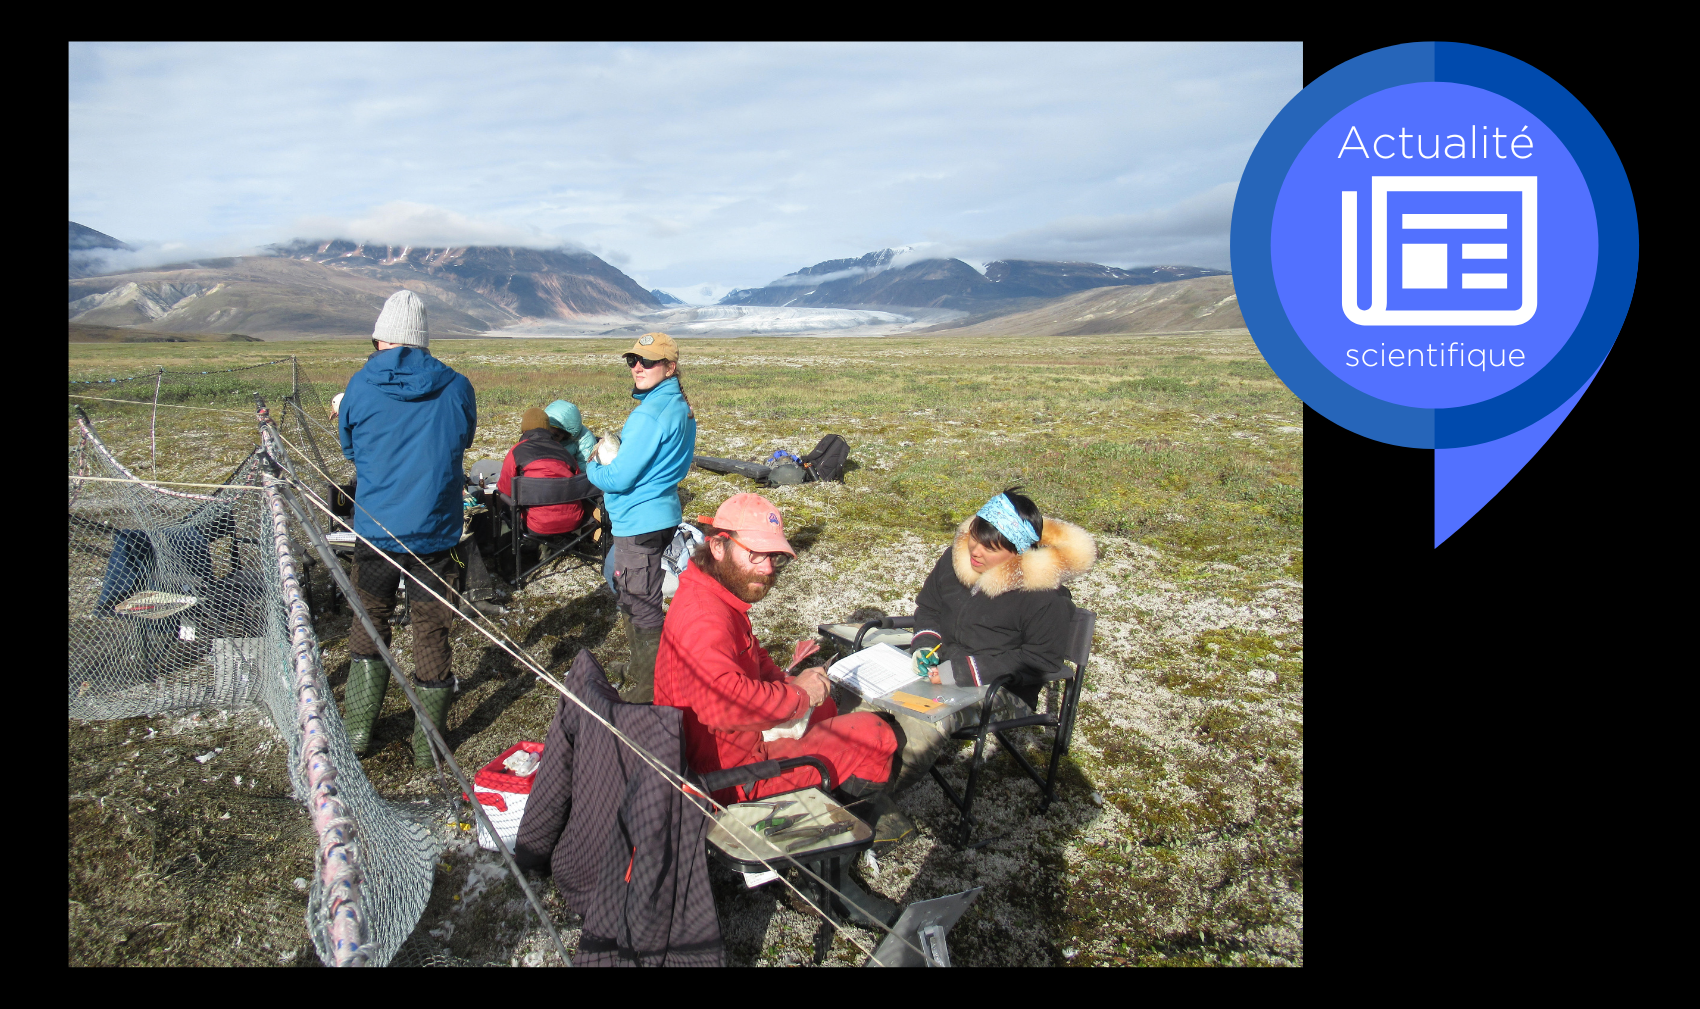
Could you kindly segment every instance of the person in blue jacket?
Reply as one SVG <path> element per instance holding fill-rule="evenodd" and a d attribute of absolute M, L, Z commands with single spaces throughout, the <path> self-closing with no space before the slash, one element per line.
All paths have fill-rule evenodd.
<path fill-rule="evenodd" d="M 463 525 L 463 452 L 472 445 L 478 419 L 474 391 L 468 379 L 429 354 L 426 308 L 417 295 L 404 289 L 388 298 L 373 332 L 374 352 L 350 381 L 338 412 L 338 425 L 343 454 L 355 464 L 357 487 L 353 527 L 362 539 L 354 555 L 354 582 L 359 597 L 387 646 L 402 573 L 381 551 L 407 571 L 413 627 L 416 692 L 432 723 L 443 733 L 453 689 L 450 635 L 456 613 L 422 589 L 425 585 L 449 600 L 464 561 L 457 553 Z M 350 632 L 351 665 L 344 701 L 345 723 L 355 752 L 363 757 L 370 748 L 372 733 L 390 678 L 376 646 L 360 621 L 355 621 Z M 412 742 L 415 767 L 434 764 L 423 727 L 416 724 Z"/>
<path fill-rule="evenodd" d="M 652 333 L 641 336 L 623 356 L 634 380 L 632 396 L 640 402 L 620 432 L 617 449 L 600 445 L 586 465 L 586 477 L 602 490 L 614 537 L 614 581 L 631 651 L 621 695 L 633 703 L 653 700 L 654 667 L 664 621 L 662 556 L 683 517 L 677 488 L 693 464 L 697 427 L 694 413 L 679 382 L 679 349 L 669 334 Z"/>

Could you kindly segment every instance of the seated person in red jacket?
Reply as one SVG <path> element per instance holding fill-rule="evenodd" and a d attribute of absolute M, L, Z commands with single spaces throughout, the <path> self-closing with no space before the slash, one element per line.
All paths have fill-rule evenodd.
<path fill-rule="evenodd" d="M 562 441 L 566 433 L 552 424 L 542 408 L 531 408 L 523 414 L 521 438 L 505 457 L 497 486 L 499 493 L 512 497 L 512 477 L 573 477 L 582 471 L 571 448 Z M 549 536 L 570 532 L 583 522 L 587 511 L 585 501 L 576 501 L 563 504 L 529 507 L 525 514 L 526 528 L 532 533 Z"/>
<path fill-rule="evenodd" d="M 686 568 L 665 619 L 655 669 L 655 704 L 683 708 L 688 764 L 698 774 L 802 754 L 820 757 L 827 765 L 833 787 L 854 795 L 881 791 L 890 776 L 897 742 L 890 725 L 874 713 L 838 714 L 823 668 L 810 668 L 792 677 L 785 674 L 754 638 L 747 611 L 773 588 L 779 567 L 796 555 L 784 537 L 780 513 L 766 498 L 746 492 L 724 502 L 712 520 L 700 515 L 708 538 Z M 749 787 L 736 786 L 714 796 L 722 802 L 744 801 L 820 783 L 816 769 L 803 765 Z M 807 716 L 807 729 L 799 738 L 763 739 L 763 731 L 785 726 Z"/>

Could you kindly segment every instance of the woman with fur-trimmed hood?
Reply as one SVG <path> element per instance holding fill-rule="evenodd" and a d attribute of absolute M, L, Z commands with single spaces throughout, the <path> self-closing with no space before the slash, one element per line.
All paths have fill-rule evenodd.
<path fill-rule="evenodd" d="M 952 547 L 940 558 L 918 596 L 913 652 L 924 653 L 937 646 L 931 656 L 941 660 L 931 675 L 934 681 L 979 686 L 1005 675 L 1014 675 L 1011 691 L 1032 707 L 1044 675 L 1061 668 L 1075 606 L 1064 583 L 1090 569 L 1096 558 L 1095 542 L 1082 528 L 1057 519 L 1043 517 L 1032 500 L 1013 488 L 997 495 L 959 529 Z"/>
<path fill-rule="evenodd" d="M 918 596 L 912 652 L 934 682 L 976 686 L 1010 675 L 1006 691 L 1032 710 L 1045 674 L 1062 669 L 1075 607 L 1065 582 L 1089 570 L 1097 557 L 1093 538 L 1077 525 L 1042 516 L 1037 506 L 1016 487 L 998 494 L 959 529 L 952 545 L 939 559 Z M 948 745 L 948 733 L 958 727 L 957 717 L 935 726 L 921 720 L 897 716 L 903 762 L 892 790 L 898 791 L 922 777 Z M 970 720 L 977 718 L 972 709 L 958 714 Z M 1000 712 L 999 717 L 1030 712 Z"/>

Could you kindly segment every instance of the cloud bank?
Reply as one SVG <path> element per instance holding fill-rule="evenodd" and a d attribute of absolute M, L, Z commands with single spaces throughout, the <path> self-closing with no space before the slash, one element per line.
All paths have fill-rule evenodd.
<path fill-rule="evenodd" d="M 342 238 L 391 245 L 421 247 L 473 246 L 508 246 L 534 248 L 556 248 L 574 245 L 533 226 L 517 226 L 494 220 L 482 219 L 440 207 L 404 201 L 391 201 L 356 217 L 308 216 L 294 221 L 295 237 L 314 239 Z"/>
<path fill-rule="evenodd" d="M 69 47 L 69 218 L 130 242 L 148 236 L 200 250 L 313 236 L 423 245 L 489 243 L 549 247 L 570 240 L 620 266 L 647 288 L 756 287 L 811 263 L 904 246 L 947 249 L 976 265 L 995 258 L 1075 258 L 1128 266 L 1177 261 L 1227 267 L 1226 219 L 1221 213 L 1260 133 L 1302 83 L 1299 43 L 883 44 L 89 44 Z"/>

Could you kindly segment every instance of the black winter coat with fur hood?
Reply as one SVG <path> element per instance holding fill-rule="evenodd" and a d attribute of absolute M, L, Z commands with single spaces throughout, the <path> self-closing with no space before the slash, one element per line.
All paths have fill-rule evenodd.
<path fill-rule="evenodd" d="M 1012 691 L 1032 705 L 1044 675 L 1061 669 L 1075 607 L 1064 583 L 1093 567 L 1097 551 L 1092 537 L 1078 526 L 1046 516 L 1041 542 L 996 568 L 977 574 L 969 561 L 971 519 L 960 526 L 952 547 L 941 556 L 917 597 L 915 648 L 925 649 L 942 640 L 937 655 L 950 663 L 955 682 L 961 685 L 983 685 L 1002 675 L 1013 674 Z"/>

